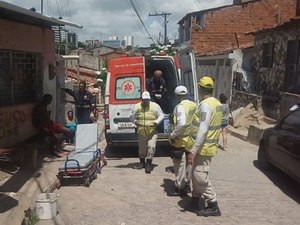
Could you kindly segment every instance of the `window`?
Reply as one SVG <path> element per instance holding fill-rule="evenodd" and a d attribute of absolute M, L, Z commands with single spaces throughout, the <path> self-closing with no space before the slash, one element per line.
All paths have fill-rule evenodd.
<path fill-rule="evenodd" d="M 191 28 L 190 30 L 191 24 L 191 18 L 188 18 L 190 19 L 184 21 L 184 42 L 189 41 L 190 41 L 191 37 Z"/>
<path fill-rule="evenodd" d="M 296 9 L 296 16 L 300 16 L 300 0 L 297 0 Z"/>
<path fill-rule="evenodd" d="M 299 40 L 293 40 L 288 42 L 287 52 L 286 65 L 285 84 L 286 87 L 288 92 L 294 92 L 294 90 L 297 90 L 297 85 L 299 85 L 300 81 L 300 56 L 299 58 L 300 52 L 300 44 Z"/>
<path fill-rule="evenodd" d="M 198 14 L 196 17 L 196 26 L 201 29 L 203 29 L 205 26 L 205 14 Z"/>
<path fill-rule="evenodd" d="M 293 112 L 290 115 L 284 119 L 281 125 L 281 129 L 298 134 L 300 133 L 300 111 L 298 110 Z"/>
<path fill-rule="evenodd" d="M 116 95 L 115 95 L 117 100 L 127 100 L 140 99 L 141 97 L 141 81 L 140 77 L 136 76 L 127 76 L 129 77 L 125 77 L 117 78 L 116 83 Z"/>
<path fill-rule="evenodd" d="M 267 44 L 263 44 L 263 48 L 262 63 L 262 67 L 272 67 L 273 65 L 274 46 L 274 43 L 265 43 Z"/>
<path fill-rule="evenodd" d="M 41 95 L 42 91 L 42 78 L 40 66 L 41 59 L 41 55 L 37 53 L 27 52 L 23 52 L 7 50 L 0 50 L 0 106 L 5 106 L 22 103 L 31 102 L 35 101 Z"/>

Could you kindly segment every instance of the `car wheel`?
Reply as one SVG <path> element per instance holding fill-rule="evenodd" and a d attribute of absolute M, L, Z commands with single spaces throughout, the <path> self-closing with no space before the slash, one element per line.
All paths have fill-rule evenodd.
<path fill-rule="evenodd" d="M 272 165 L 271 164 L 268 160 L 267 152 L 266 151 L 266 147 L 264 143 L 265 142 L 260 142 L 259 148 L 258 151 L 258 163 L 260 168 L 265 170 L 269 170 L 272 169 Z"/>

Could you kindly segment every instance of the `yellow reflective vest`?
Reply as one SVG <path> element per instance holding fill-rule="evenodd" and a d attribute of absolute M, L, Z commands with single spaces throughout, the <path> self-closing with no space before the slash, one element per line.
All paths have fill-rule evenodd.
<path fill-rule="evenodd" d="M 186 121 L 186 125 L 190 125 L 187 127 L 186 127 L 181 131 L 180 136 L 178 136 L 171 142 L 169 138 L 169 140 L 170 144 L 175 147 L 180 148 L 184 147 L 185 149 L 188 145 L 189 137 L 189 131 L 191 123 L 193 116 L 196 111 L 197 107 L 196 103 L 193 102 L 189 100 L 182 100 L 175 108 L 173 114 L 173 123 L 171 126 L 171 128 L 172 132 L 175 128 L 177 124 L 177 119 L 176 110 L 179 105 L 182 105 L 185 110 Z"/>
<path fill-rule="evenodd" d="M 221 131 L 221 127 L 223 111 L 221 103 L 215 98 L 213 96 L 202 101 L 203 102 L 208 103 L 212 110 L 212 115 L 210 124 L 209 129 L 204 142 L 198 150 L 197 153 L 198 154 L 205 156 L 215 156 L 217 153 L 218 144 L 219 140 L 219 136 Z M 194 115 L 192 121 L 189 144 L 188 149 L 192 148 L 196 138 L 197 133 L 201 119 L 201 114 L 200 116 L 198 109 L 197 111 Z"/>
<path fill-rule="evenodd" d="M 155 125 L 154 125 L 156 120 L 158 117 L 156 111 L 156 105 L 155 107 L 154 103 L 151 102 L 148 104 L 150 105 L 145 108 L 142 107 L 142 103 L 137 103 L 135 106 L 136 115 L 136 119 L 138 123 L 137 130 L 138 134 L 143 135 L 148 135 L 156 132 L 156 128 L 157 124 Z"/>

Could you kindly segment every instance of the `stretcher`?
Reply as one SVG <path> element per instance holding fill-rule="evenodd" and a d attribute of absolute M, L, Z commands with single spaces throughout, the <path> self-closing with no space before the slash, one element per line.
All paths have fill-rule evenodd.
<path fill-rule="evenodd" d="M 101 152 L 98 146 L 98 126 L 96 122 L 92 124 L 78 124 L 75 137 L 75 148 L 73 152 L 69 154 L 65 162 L 59 167 L 59 171 L 57 176 L 58 180 L 57 186 L 58 188 L 62 185 L 84 185 L 88 187 L 93 180 L 97 178 L 97 174 L 101 172 Z"/>

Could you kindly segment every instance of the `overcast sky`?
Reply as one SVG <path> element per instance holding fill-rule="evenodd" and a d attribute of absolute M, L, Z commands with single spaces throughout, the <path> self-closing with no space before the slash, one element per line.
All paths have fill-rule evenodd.
<path fill-rule="evenodd" d="M 89 39 L 97 39 L 104 40 L 109 38 L 109 36 L 118 36 L 121 40 L 125 36 L 134 36 L 134 45 L 145 46 L 149 46 L 152 42 L 148 37 L 148 35 L 142 26 L 138 17 L 132 7 L 130 1 L 134 4 L 141 18 L 150 34 L 156 42 L 160 33 L 164 35 L 163 16 L 148 17 L 149 14 L 166 12 L 171 14 L 168 18 L 168 37 L 172 40 L 178 37 L 178 27 L 177 22 L 188 13 L 195 11 L 232 4 L 233 0 L 43 0 L 43 13 L 53 17 L 63 17 L 63 19 L 81 24 L 84 27 L 81 29 L 66 27 L 69 31 L 78 33 L 78 40 L 83 41 Z M 41 0 L 5 0 L 8 2 L 28 9 L 34 7 L 38 13 L 41 11 Z"/>

